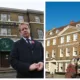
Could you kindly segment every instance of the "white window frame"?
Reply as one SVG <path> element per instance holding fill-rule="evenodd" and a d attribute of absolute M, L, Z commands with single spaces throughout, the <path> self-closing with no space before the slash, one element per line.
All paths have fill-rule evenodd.
<path fill-rule="evenodd" d="M 52 50 L 52 58 L 55 58 L 55 52 L 56 51 Z"/>
<path fill-rule="evenodd" d="M 50 46 L 50 40 L 47 40 L 47 46 Z"/>
<path fill-rule="evenodd" d="M 10 14 L 8 14 L 8 21 L 10 21 Z"/>
<path fill-rule="evenodd" d="M 59 72 L 63 72 L 63 63 L 61 61 L 59 64 Z M 62 66 L 62 70 L 61 68 Z"/>
<path fill-rule="evenodd" d="M 49 58 L 49 53 L 50 52 L 46 51 L 46 58 Z"/>
<path fill-rule="evenodd" d="M 61 40 L 61 44 L 64 43 L 64 37 L 62 35 Z"/>
<path fill-rule="evenodd" d="M 56 39 L 53 39 L 53 45 L 56 45 Z"/>
<path fill-rule="evenodd" d="M 7 21 L 7 14 L 1 14 L 1 21 Z"/>
<path fill-rule="evenodd" d="M 7 28 L 1 28 L 0 32 L 2 36 L 3 35 L 7 35 Z"/>
<path fill-rule="evenodd" d="M 20 15 L 18 17 L 18 21 L 20 22 L 24 22 L 24 16 Z"/>
<path fill-rule="evenodd" d="M 67 35 L 67 42 L 70 42 L 70 35 Z"/>
<path fill-rule="evenodd" d="M 11 35 L 11 28 L 8 28 L 7 31 L 7 35 Z"/>
<path fill-rule="evenodd" d="M 43 39 L 43 35 L 44 35 L 42 30 L 40 29 L 37 30 L 39 39 Z"/>
<path fill-rule="evenodd" d="M 77 56 L 76 52 L 77 54 L 78 52 L 76 47 L 73 47 L 73 56 Z"/>
<path fill-rule="evenodd" d="M 35 22 L 40 23 L 40 17 L 39 16 L 35 16 Z"/>
<path fill-rule="evenodd" d="M 73 41 L 77 41 L 78 37 L 78 34 L 76 33 L 74 34 L 73 35 Z"/>
<path fill-rule="evenodd" d="M 56 33 L 59 33 L 59 30 L 56 30 Z"/>
<path fill-rule="evenodd" d="M 68 48 L 66 48 L 66 57 L 69 57 L 70 55 L 70 49 Z"/>
<path fill-rule="evenodd" d="M 60 49 L 60 57 L 63 57 L 63 49 Z"/>
<path fill-rule="evenodd" d="M 50 34 L 51 35 L 54 33 L 51 31 Z"/>

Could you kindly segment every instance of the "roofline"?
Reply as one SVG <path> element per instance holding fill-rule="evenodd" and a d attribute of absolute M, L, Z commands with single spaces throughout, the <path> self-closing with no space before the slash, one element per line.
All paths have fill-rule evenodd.
<path fill-rule="evenodd" d="M 23 9 L 12 8 L 4 7 L 0 7 L 0 11 L 3 11 L 14 12 L 27 13 L 32 13 L 39 14 L 43 14 L 43 11 L 30 9 L 25 9 L 27 10 Z"/>

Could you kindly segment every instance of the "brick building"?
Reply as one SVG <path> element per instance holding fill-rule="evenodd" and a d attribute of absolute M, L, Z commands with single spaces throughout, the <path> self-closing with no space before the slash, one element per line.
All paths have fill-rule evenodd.
<path fill-rule="evenodd" d="M 0 67 L 10 67 L 9 63 L 8 62 L 8 57 L 10 53 L 12 46 L 14 42 L 20 39 L 19 31 L 18 30 L 18 26 L 19 24 L 24 22 L 25 23 L 29 25 L 31 32 L 31 37 L 33 37 L 33 39 L 37 40 L 43 43 L 43 39 L 44 27 L 43 28 L 44 24 L 44 20 L 43 22 L 44 18 L 43 20 L 44 15 L 43 11 L 33 10 L 28 9 L 28 10 L 17 9 L 9 8 L 0 7 Z"/>
<path fill-rule="evenodd" d="M 55 72 L 55 71 L 61 73 L 59 72 L 63 73 L 66 72 L 67 67 L 70 62 L 73 58 L 79 58 L 80 56 L 80 21 L 78 22 L 71 21 L 70 24 L 66 25 L 67 26 L 62 26 L 59 28 L 53 28 L 53 29 L 46 32 L 46 45 L 45 43 L 46 47 L 46 71 L 51 73 L 51 74 Z"/>

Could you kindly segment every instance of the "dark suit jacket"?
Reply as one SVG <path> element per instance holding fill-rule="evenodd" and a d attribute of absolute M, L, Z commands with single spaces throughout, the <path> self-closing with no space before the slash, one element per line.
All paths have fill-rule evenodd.
<path fill-rule="evenodd" d="M 40 42 L 33 40 L 34 41 L 33 46 L 32 48 L 27 42 L 26 44 L 26 42 L 22 37 L 19 41 L 15 42 L 12 50 L 10 54 L 9 61 L 11 65 L 17 72 L 17 77 L 20 78 L 43 78 L 44 73 L 43 70 L 39 71 L 35 70 L 33 71 L 29 71 L 29 66 L 34 63 L 43 62 L 43 54 L 44 56 L 43 51 L 44 53 L 42 45 Z"/>

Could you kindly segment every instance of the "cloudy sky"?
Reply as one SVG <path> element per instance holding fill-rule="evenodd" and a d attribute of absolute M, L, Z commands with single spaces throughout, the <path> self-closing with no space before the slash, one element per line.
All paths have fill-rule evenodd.
<path fill-rule="evenodd" d="M 45 4 L 44 6 L 45 2 L 44 0 L 0 0 L 0 7 L 5 7 L 12 8 L 25 9 L 23 10 L 30 9 L 39 10 L 44 11 Z"/>

